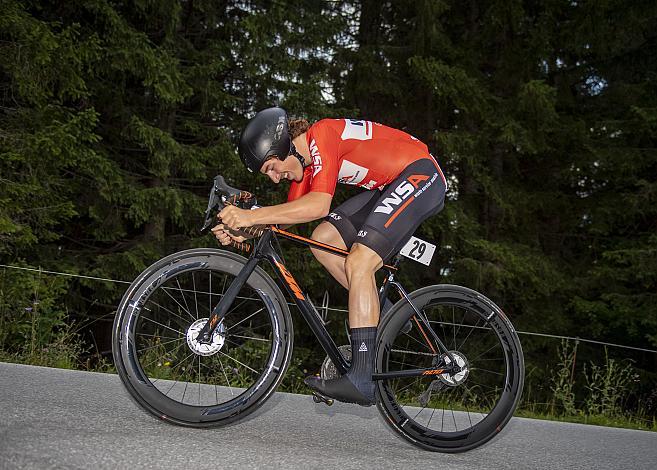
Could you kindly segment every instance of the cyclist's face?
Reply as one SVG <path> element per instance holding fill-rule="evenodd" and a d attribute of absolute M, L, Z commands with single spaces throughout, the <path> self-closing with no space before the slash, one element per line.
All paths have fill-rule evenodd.
<path fill-rule="evenodd" d="M 284 160 L 280 160 L 277 158 L 271 158 L 264 163 L 261 169 L 261 173 L 267 175 L 274 183 L 278 183 L 282 180 L 286 179 L 292 181 L 301 181 L 302 173 L 296 168 L 301 166 L 295 158 L 287 158 Z"/>

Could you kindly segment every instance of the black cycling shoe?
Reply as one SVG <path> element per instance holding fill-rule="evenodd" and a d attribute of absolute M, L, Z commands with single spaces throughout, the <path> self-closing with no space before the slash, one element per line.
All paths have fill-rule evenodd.
<path fill-rule="evenodd" d="M 342 402 L 357 404 L 363 406 L 370 406 L 375 404 L 375 395 L 374 391 L 375 387 L 373 382 L 363 383 L 364 393 L 355 386 L 349 378 L 347 374 L 336 379 L 324 380 L 317 376 L 309 376 L 304 379 L 304 383 L 309 387 L 324 396 L 329 397 Z"/>

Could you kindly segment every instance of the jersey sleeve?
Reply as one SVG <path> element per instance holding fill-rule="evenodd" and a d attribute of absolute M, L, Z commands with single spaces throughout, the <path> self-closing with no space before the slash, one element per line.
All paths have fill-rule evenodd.
<path fill-rule="evenodd" d="M 322 120 L 315 124 L 309 129 L 307 138 L 312 161 L 312 165 L 306 168 L 301 182 L 292 182 L 288 194 L 287 202 L 295 200 L 310 192 L 320 192 L 334 194 L 338 176 L 338 157 L 339 137 L 326 121 Z"/>
<path fill-rule="evenodd" d="M 293 181 L 290 186 L 287 198 L 287 203 L 295 200 L 306 194 L 310 191 L 310 186 L 312 174 L 312 167 L 309 167 L 304 170 L 303 179 L 299 182 Z"/>
<path fill-rule="evenodd" d="M 322 120 L 310 128 L 308 135 L 308 143 L 312 160 L 313 160 L 309 192 L 320 192 L 327 193 L 331 195 L 335 193 L 339 170 L 338 166 L 339 162 L 338 154 L 340 137 L 333 128 L 329 125 L 330 120 Z"/>

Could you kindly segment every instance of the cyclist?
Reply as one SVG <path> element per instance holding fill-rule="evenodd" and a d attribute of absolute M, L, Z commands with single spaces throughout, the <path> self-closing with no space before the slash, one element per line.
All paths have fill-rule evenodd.
<path fill-rule="evenodd" d="M 317 259 L 341 285 L 348 289 L 348 306 L 352 354 L 351 367 L 345 375 L 337 379 L 325 380 L 312 376 L 305 379 L 307 385 L 321 394 L 342 401 L 368 406 L 375 402 L 375 388 L 372 378 L 376 334 L 380 310 L 374 274 L 384 262 L 399 251 L 422 222 L 443 209 L 446 184 L 442 171 L 425 144 L 403 131 L 365 120 L 343 119 L 323 119 L 311 125 L 305 120 L 289 120 L 284 109 L 276 107 L 261 111 L 247 124 L 240 137 L 239 154 L 248 171 L 264 173 L 275 183 L 285 180 L 291 181 L 287 203 L 250 210 L 228 206 L 219 213 L 222 223 L 211 229 L 222 244 L 245 240 L 236 231 L 241 228 L 263 224 L 279 224 L 290 225 L 325 218 L 314 230 L 312 239 L 350 251 L 346 259 L 317 249 L 311 249 Z M 337 182 L 366 189 L 330 211 L 330 207 Z"/>

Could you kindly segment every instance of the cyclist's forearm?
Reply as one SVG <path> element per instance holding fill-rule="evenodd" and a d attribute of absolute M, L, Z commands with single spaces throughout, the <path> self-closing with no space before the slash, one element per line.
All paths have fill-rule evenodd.
<path fill-rule="evenodd" d="M 254 221 L 254 225 L 271 224 L 287 224 L 291 225 L 311 221 L 321 217 L 312 211 L 307 211 L 306 208 L 295 208 L 296 205 L 291 202 L 273 206 L 262 207 L 253 211 Z"/>
<path fill-rule="evenodd" d="M 252 211 L 253 221 L 254 225 L 267 224 L 295 224 L 312 221 L 326 216 L 329 212 L 332 196 L 325 193 L 310 193 L 296 200 L 273 206 L 268 206 L 259 208 Z"/>

